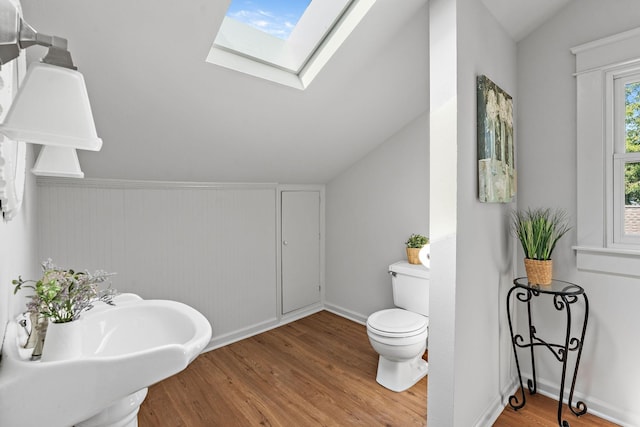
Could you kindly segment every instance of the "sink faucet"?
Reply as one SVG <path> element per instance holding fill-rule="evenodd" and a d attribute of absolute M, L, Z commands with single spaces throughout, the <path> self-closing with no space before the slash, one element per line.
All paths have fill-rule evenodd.
<path fill-rule="evenodd" d="M 33 348 L 32 357 L 32 361 L 41 358 L 48 322 L 48 319 L 36 313 L 30 313 L 29 317 L 30 323 L 30 328 L 27 327 L 27 320 L 23 319 L 19 321 L 19 324 L 27 331 L 28 337 L 27 341 L 24 346 L 25 349 Z"/>

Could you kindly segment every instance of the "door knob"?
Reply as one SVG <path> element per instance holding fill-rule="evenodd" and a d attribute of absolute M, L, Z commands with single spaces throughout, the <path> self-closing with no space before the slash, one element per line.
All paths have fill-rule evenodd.
<path fill-rule="evenodd" d="M 288 241 L 284 240 L 283 243 L 283 245 L 286 245 L 284 246 L 288 245 Z"/>

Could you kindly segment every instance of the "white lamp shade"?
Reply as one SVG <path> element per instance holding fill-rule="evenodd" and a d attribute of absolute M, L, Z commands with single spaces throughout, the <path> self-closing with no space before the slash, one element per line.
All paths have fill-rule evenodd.
<path fill-rule="evenodd" d="M 83 178 L 84 174 L 80 168 L 76 150 L 69 147 L 48 146 L 44 145 L 41 149 L 35 164 L 31 171 L 34 175 L 43 176 L 67 177 L 76 178 Z"/>
<path fill-rule="evenodd" d="M 0 131 L 14 140 L 32 143 L 97 151 L 101 149 L 102 141 L 97 135 L 85 84 L 82 74 L 73 70 L 43 63 L 34 63 L 30 67 L 20 88 L 8 112 L 4 123 L 0 125 Z"/>

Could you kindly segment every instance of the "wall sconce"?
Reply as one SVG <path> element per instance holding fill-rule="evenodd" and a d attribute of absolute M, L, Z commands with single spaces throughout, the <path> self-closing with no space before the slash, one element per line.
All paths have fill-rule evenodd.
<path fill-rule="evenodd" d="M 32 172 L 36 175 L 71 177 L 83 178 L 75 149 L 98 151 L 102 148 L 102 141 L 97 135 L 84 79 L 73 64 L 65 39 L 38 33 L 23 20 L 19 4 L 14 0 L 0 0 L 0 68 L 16 66 L 10 63 L 20 56 L 21 50 L 36 45 L 48 47 L 48 52 L 40 62 L 31 65 L 0 127 L 0 133 L 4 135 L 2 147 L 17 141 L 43 145 Z M 16 189 L 2 189 L 2 182 L 15 181 L 15 175 L 19 173 L 19 159 L 2 159 L 3 153 L 17 151 L 0 148 L 0 203 L 6 219 L 6 208 L 13 203 L 7 199 L 7 194 L 14 193 Z M 22 168 L 24 172 L 24 158 Z"/>
<path fill-rule="evenodd" d="M 97 151 L 102 147 L 102 140 L 97 136 L 84 80 L 80 72 L 46 63 L 36 63 L 31 65 L 23 82 L 6 116 L 5 121 L 0 126 L 0 131 L 11 139 L 44 145 L 32 172 L 37 175 L 84 177 L 77 159 L 76 148 Z"/>

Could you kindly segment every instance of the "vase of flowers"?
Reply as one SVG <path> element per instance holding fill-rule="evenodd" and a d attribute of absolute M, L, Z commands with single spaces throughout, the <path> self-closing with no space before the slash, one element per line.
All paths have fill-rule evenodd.
<path fill-rule="evenodd" d="M 39 342 L 45 341 L 41 352 L 44 359 L 53 360 L 60 360 L 73 357 L 73 354 L 80 351 L 78 339 L 81 335 L 80 331 L 81 325 L 77 324 L 66 328 L 62 325 L 74 324 L 83 312 L 91 309 L 96 302 L 100 301 L 113 305 L 112 299 L 118 293 L 109 286 L 103 289 L 99 289 L 99 284 L 105 283 L 113 274 L 100 270 L 93 273 L 86 271 L 76 271 L 69 269 L 60 269 L 49 259 L 42 264 L 43 274 L 39 280 L 24 280 L 20 277 L 12 282 L 15 286 L 14 294 L 23 288 L 29 288 L 34 291 L 27 305 L 27 312 L 36 313 L 40 319 L 44 319 L 44 326 L 32 327 L 31 333 L 40 333 Z M 35 347 L 33 357 L 39 356 Z M 45 340 L 45 334 L 50 338 Z M 60 331 L 53 332 L 54 328 Z"/>
<path fill-rule="evenodd" d="M 82 319 L 70 322 L 60 323 L 51 322 L 48 326 L 40 360 L 44 362 L 76 359 L 80 357 L 82 353 L 82 347 L 83 325 Z"/>

